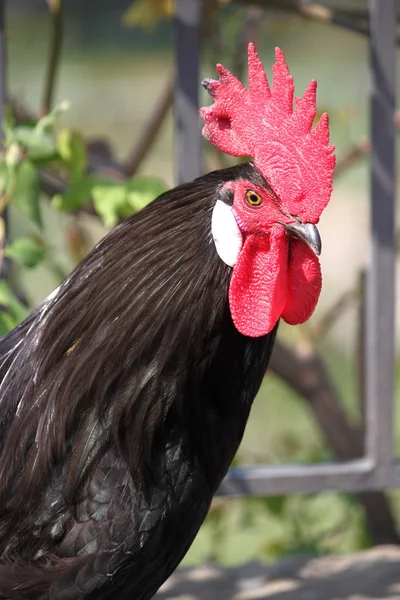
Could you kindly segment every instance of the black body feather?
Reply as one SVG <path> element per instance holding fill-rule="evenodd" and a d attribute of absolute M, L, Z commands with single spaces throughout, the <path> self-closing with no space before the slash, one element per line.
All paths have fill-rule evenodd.
<path fill-rule="evenodd" d="M 255 340 L 240 335 L 233 325 L 228 306 L 228 288 L 231 270 L 218 257 L 211 236 L 211 214 L 223 182 L 243 177 L 260 183 L 260 175 L 251 164 L 215 172 L 168 192 L 109 233 L 49 298 L 0 343 L 0 598 L 39 600 L 124 599 L 146 600 L 151 597 L 184 556 L 208 511 L 209 505 L 240 443 L 251 404 L 264 376 L 276 333 Z"/>

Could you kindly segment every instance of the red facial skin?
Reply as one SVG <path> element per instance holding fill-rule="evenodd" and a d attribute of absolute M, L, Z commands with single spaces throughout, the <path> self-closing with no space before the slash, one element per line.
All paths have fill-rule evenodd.
<path fill-rule="evenodd" d="M 301 324 L 310 317 L 314 310 L 320 294 L 322 282 L 320 266 L 318 259 L 312 250 L 302 241 L 287 235 L 282 223 L 287 224 L 293 223 L 295 219 L 286 211 L 282 203 L 268 190 L 245 180 L 240 180 L 226 184 L 234 192 L 233 213 L 244 238 L 244 244 L 234 267 L 229 290 L 229 302 L 233 321 L 238 330 L 244 335 L 258 337 L 269 333 L 274 327 L 280 317 L 290 324 Z M 250 190 L 261 196 L 261 205 L 251 206 L 245 194 Z"/>

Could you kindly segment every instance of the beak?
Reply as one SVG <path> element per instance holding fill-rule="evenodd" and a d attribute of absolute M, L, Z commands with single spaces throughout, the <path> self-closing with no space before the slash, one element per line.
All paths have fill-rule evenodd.
<path fill-rule="evenodd" d="M 319 232 L 317 228 L 314 224 L 308 223 L 303 223 L 295 217 L 296 221 L 295 223 L 287 224 L 282 223 L 282 224 L 286 231 L 287 235 L 294 237 L 306 243 L 313 251 L 318 257 L 321 252 L 321 240 Z"/>

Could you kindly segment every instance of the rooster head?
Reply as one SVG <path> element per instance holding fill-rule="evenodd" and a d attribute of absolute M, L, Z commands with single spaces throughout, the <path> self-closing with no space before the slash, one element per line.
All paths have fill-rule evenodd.
<path fill-rule="evenodd" d="M 271 89 L 254 46 L 249 44 L 249 86 L 248 90 L 225 68 L 218 64 L 219 81 L 204 79 L 203 84 L 214 100 L 214 104 L 199 111 L 204 121 L 203 136 L 219 149 L 232 155 L 252 157 L 258 177 L 251 180 L 241 178 L 222 184 L 212 217 L 212 232 L 217 251 L 221 259 L 233 269 L 229 291 L 229 303 L 234 325 L 244 336 L 257 337 L 270 333 L 281 316 L 288 324 L 298 324 L 307 320 L 314 311 L 320 294 L 322 281 L 319 259 L 321 244 L 316 224 L 331 195 L 333 170 L 335 165 L 334 147 L 329 144 L 328 114 L 323 114 L 315 128 L 312 127 L 316 112 L 316 81 L 311 81 L 302 98 L 296 98 L 293 109 L 294 87 L 282 51 L 277 48 Z"/>

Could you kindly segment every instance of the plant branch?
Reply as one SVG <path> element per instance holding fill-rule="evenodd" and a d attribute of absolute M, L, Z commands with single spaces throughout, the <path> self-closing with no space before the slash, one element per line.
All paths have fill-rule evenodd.
<path fill-rule="evenodd" d="M 48 171 L 44 170 L 39 170 L 39 183 L 41 191 L 51 198 L 55 195 L 64 193 L 67 189 L 68 185 L 66 181 L 57 175 Z M 94 217 L 99 218 L 95 210 L 92 202 L 90 201 L 89 203 L 82 207 L 73 214 L 82 213 L 87 214 Z"/>
<path fill-rule="evenodd" d="M 345 291 L 317 322 L 312 328 L 310 332 L 310 339 L 314 342 L 326 335 L 336 322 L 339 317 L 355 302 L 360 300 L 361 296 L 361 291 L 358 285 Z"/>
<path fill-rule="evenodd" d="M 341 460 L 352 460 L 361 457 L 364 449 L 362 428 L 350 425 L 342 409 L 339 395 L 332 381 L 320 356 L 311 345 L 303 346 L 301 351 L 287 347 L 281 341 L 277 339 L 270 363 L 270 369 L 306 401 L 332 449 L 337 458 Z M 400 544 L 400 539 L 388 499 L 383 492 L 368 492 L 358 494 L 357 496 L 365 511 L 367 526 L 372 539 L 375 544 Z"/>
<path fill-rule="evenodd" d="M 359 290 L 359 303 L 357 317 L 357 338 L 356 342 L 357 354 L 357 367 L 358 387 L 359 409 L 361 417 L 361 425 L 364 432 L 365 430 L 365 399 L 366 395 L 365 391 L 365 358 L 366 336 L 367 314 L 367 287 L 366 283 L 367 277 L 366 271 L 363 269 L 359 275 L 359 282 L 358 286 Z"/>
<path fill-rule="evenodd" d="M 175 75 L 173 71 L 168 77 L 167 82 L 149 119 L 144 125 L 142 133 L 139 138 L 132 151 L 122 166 L 123 173 L 128 177 L 133 176 L 136 172 L 151 148 L 159 132 L 169 110 L 172 104 L 173 96 L 173 91 L 175 79 Z"/>
<path fill-rule="evenodd" d="M 364 330 L 365 326 L 364 320 L 365 302 L 365 284 L 366 274 L 363 269 L 360 273 L 358 284 L 343 292 L 335 302 L 308 332 L 308 339 L 313 343 L 325 336 L 329 330 L 333 327 L 337 320 L 349 307 L 355 303 L 359 303 L 360 307 L 359 324 L 359 332 L 360 340 L 358 346 L 358 356 L 361 357 L 362 349 L 364 346 L 362 339 L 365 334 Z M 396 232 L 396 252 L 400 251 L 400 227 Z"/>
<path fill-rule="evenodd" d="M 361 431 L 349 425 L 341 406 L 340 398 L 329 376 L 322 359 L 311 344 L 303 344 L 301 350 L 290 348 L 277 339 L 270 363 L 270 369 L 281 378 L 305 400 L 312 409 L 315 417 L 337 457 L 342 460 L 358 459 L 363 453 L 363 442 Z"/>
<path fill-rule="evenodd" d="M 369 27 L 364 23 L 365 19 L 359 19 L 342 10 L 338 10 L 316 3 L 305 3 L 300 0 L 227 0 L 226 3 L 236 2 L 244 4 L 248 4 L 257 5 L 267 10 L 276 10 L 294 13 L 306 18 L 319 22 L 337 25 L 363 35 L 369 36 Z"/>
<path fill-rule="evenodd" d="M 66 230 L 65 238 L 68 249 L 76 265 L 80 263 L 84 259 L 87 254 L 88 250 L 87 243 L 87 239 L 84 231 L 81 227 L 79 221 L 78 215 L 72 214 L 70 222 Z"/>
<path fill-rule="evenodd" d="M 361 21 L 352 17 L 341 11 L 335 10 L 319 4 L 311 4 L 303 5 L 300 3 L 295 3 L 299 5 L 297 9 L 298 14 L 306 18 L 317 21 L 336 25 L 362 35 L 369 36 L 369 26 Z"/>
<path fill-rule="evenodd" d="M 371 148 L 371 144 L 369 138 L 363 138 L 355 144 L 347 149 L 339 158 L 336 165 L 334 173 L 335 178 L 343 174 L 348 168 L 352 166 L 362 158 L 370 154 Z M 400 129 L 400 110 L 396 110 L 394 117 L 394 124 L 396 128 Z"/>
<path fill-rule="evenodd" d="M 371 148 L 370 139 L 364 138 L 346 150 L 339 158 L 336 165 L 334 173 L 335 178 L 339 177 L 344 172 L 348 170 L 348 168 L 352 166 L 362 158 L 369 155 Z"/>
<path fill-rule="evenodd" d="M 54 91 L 58 68 L 60 63 L 63 35 L 63 0 L 47 0 L 51 17 L 51 30 L 49 54 L 42 106 L 41 111 L 41 116 L 48 114 L 52 108 L 53 102 Z"/>
<path fill-rule="evenodd" d="M 257 38 L 258 30 L 263 21 L 266 17 L 265 11 L 255 6 L 251 6 L 247 11 L 246 15 L 242 23 L 234 50 L 232 62 L 232 71 L 239 80 L 241 80 L 245 65 L 247 61 L 247 47 L 250 42 L 254 42 L 257 47 Z"/>
<path fill-rule="evenodd" d="M 301 0 L 223 0 L 223 4 L 238 3 L 248 5 L 257 5 L 266 10 L 275 10 L 293 13 L 303 17 L 317 22 L 336 25 L 353 32 L 369 37 L 369 14 L 367 10 L 357 11 L 346 10 L 344 9 L 338 10 L 319 3 L 315 3 L 305 2 Z M 400 45 L 400 39 L 398 36 L 396 44 Z"/>

